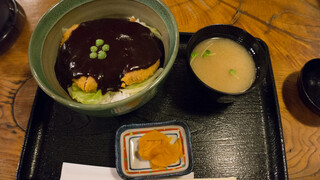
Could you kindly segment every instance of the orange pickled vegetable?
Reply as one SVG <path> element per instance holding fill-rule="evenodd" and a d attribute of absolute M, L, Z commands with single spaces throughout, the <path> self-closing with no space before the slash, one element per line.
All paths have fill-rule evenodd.
<path fill-rule="evenodd" d="M 145 160 L 150 160 L 150 164 L 152 169 L 162 169 L 167 167 L 171 164 L 175 163 L 178 159 L 182 157 L 182 145 L 180 137 L 174 144 L 170 144 L 171 138 L 162 133 L 158 131 L 155 130 L 148 133 L 147 133 L 139 139 L 139 150 L 138 152 L 142 159 Z"/>

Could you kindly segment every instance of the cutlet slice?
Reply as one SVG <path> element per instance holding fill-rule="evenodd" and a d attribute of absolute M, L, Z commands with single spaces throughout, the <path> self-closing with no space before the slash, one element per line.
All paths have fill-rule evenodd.
<path fill-rule="evenodd" d="M 81 77 L 77 79 L 73 79 L 73 81 L 82 91 L 87 92 L 96 92 L 97 90 L 97 83 L 93 77 L 89 76 L 90 77 L 81 76 Z"/>
<path fill-rule="evenodd" d="M 125 87 L 136 83 L 140 83 L 142 82 L 154 74 L 154 73 L 158 68 L 160 65 L 160 59 L 158 59 L 153 65 L 146 69 L 141 69 L 133 71 L 126 73 L 122 79 L 120 80 L 124 83 L 121 84 L 121 87 Z"/>
<path fill-rule="evenodd" d="M 73 25 L 64 32 L 63 35 L 62 39 L 60 43 L 60 48 L 62 46 L 65 41 L 69 38 L 72 32 L 73 31 L 78 28 L 79 24 L 75 24 Z"/>

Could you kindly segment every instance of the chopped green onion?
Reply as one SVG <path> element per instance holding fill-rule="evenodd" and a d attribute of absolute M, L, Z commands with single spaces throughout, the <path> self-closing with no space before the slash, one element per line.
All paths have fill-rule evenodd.
<path fill-rule="evenodd" d="M 107 56 L 106 52 L 102 51 L 99 51 L 98 55 L 98 59 L 105 59 Z"/>
<path fill-rule="evenodd" d="M 109 51 L 110 46 L 107 44 L 106 44 L 102 46 L 102 50 L 105 51 Z"/>
<path fill-rule="evenodd" d="M 90 53 L 89 57 L 92 59 L 94 59 L 98 56 L 96 52 L 91 52 L 93 53 Z"/>
<path fill-rule="evenodd" d="M 99 49 L 95 46 L 91 46 L 90 49 L 91 52 L 95 52 Z"/>
<path fill-rule="evenodd" d="M 193 58 L 197 56 L 198 56 L 199 53 L 197 52 L 192 52 L 191 54 L 191 58 Z"/>
<path fill-rule="evenodd" d="M 233 76 L 236 75 L 236 70 L 234 69 L 230 69 L 229 72 L 229 74 Z"/>
<path fill-rule="evenodd" d="M 211 51 L 207 49 L 203 54 L 202 57 L 203 58 L 210 55 L 211 53 Z"/>
<path fill-rule="evenodd" d="M 100 46 L 104 44 L 104 41 L 101 39 L 97 39 L 96 42 L 96 46 Z"/>

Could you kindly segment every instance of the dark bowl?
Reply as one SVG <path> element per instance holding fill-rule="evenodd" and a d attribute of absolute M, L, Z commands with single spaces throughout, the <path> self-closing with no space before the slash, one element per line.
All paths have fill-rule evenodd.
<path fill-rule="evenodd" d="M 23 8 L 14 0 L 1 0 L 0 3 L 0 55 L 6 52 L 14 43 L 17 39 L 21 33 L 24 25 L 25 23 L 25 14 Z"/>
<path fill-rule="evenodd" d="M 188 66 L 191 72 L 202 88 L 206 90 L 207 93 L 219 103 L 230 103 L 234 101 L 237 96 L 244 94 L 251 91 L 260 85 L 265 78 L 267 71 L 267 56 L 266 52 L 264 48 L 257 38 L 254 37 L 243 29 L 230 25 L 217 24 L 219 25 L 211 25 L 203 28 L 198 31 L 193 35 L 189 41 L 187 46 L 186 57 Z M 217 90 L 208 86 L 203 82 L 199 79 L 193 71 L 190 65 L 190 58 L 192 51 L 195 47 L 198 44 L 204 40 L 216 37 L 227 38 L 236 42 L 246 48 L 248 52 L 253 58 L 256 68 L 256 77 L 250 88 L 243 92 L 239 93 L 228 93 Z"/>
<path fill-rule="evenodd" d="M 319 115 L 320 115 L 320 59 L 312 59 L 306 63 L 300 72 L 297 83 L 299 93 L 300 97 L 307 107 L 308 107 L 313 111 Z"/>

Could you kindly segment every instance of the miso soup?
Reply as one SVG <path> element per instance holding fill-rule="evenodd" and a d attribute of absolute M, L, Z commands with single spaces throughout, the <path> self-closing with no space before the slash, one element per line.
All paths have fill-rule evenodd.
<path fill-rule="evenodd" d="M 229 93 L 240 93 L 245 91 L 250 88 L 255 79 L 256 74 L 256 70 L 254 61 L 252 57 L 246 49 L 241 45 L 232 40 L 225 38 L 210 38 L 212 39 L 207 39 L 198 44 L 193 50 L 191 54 L 191 58 L 190 63 L 191 67 L 200 80 L 210 87 L 219 91 Z"/>

